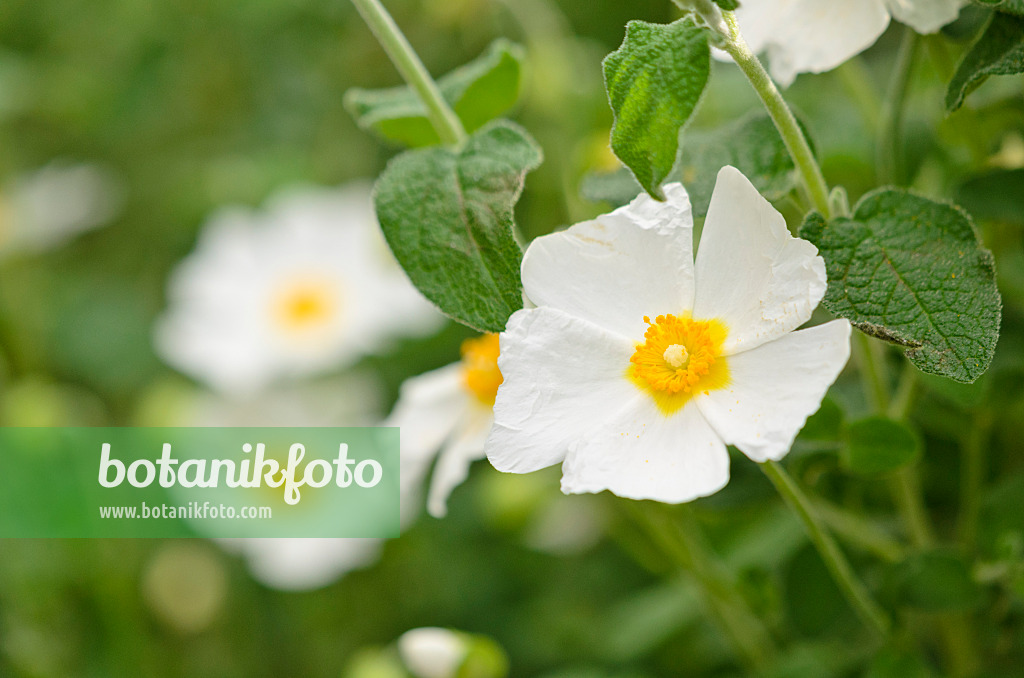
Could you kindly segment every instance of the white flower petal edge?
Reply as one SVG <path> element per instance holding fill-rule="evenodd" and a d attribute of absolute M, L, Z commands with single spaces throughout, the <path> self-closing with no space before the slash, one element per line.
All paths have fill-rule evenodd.
<path fill-rule="evenodd" d="M 851 326 L 847 320 L 837 320 L 819 326 L 795 332 L 750 351 L 729 358 L 731 385 L 695 399 L 697 408 L 726 443 L 734 445 L 755 462 L 780 459 L 787 454 L 796 436 L 810 415 L 817 411 L 825 394 L 849 359 Z"/>
<path fill-rule="evenodd" d="M 688 196 L 681 184 L 670 184 L 664 188 L 667 200 L 659 203 L 644 192 L 628 205 L 593 220 L 577 224 L 565 231 L 537 238 L 528 249 L 521 264 L 525 294 L 537 305 L 555 308 L 627 337 L 642 336 L 645 326 L 637 308 L 687 310 L 692 307 L 694 290 L 692 262 L 692 212 Z"/>
<path fill-rule="evenodd" d="M 420 486 L 428 471 L 437 451 L 454 430 L 468 405 L 469 396 L 461 386 L 462 378 L 461 364 L 455 363 L 403 381 L 395 408 L 382 425 L 398 427 L 402 430 L 400 449 L 403 490 Z"/>
<path fill-rule="evenodd" d="M 718 318 L 726 324 L 729 332 L 723 348 L 724 354 L 729 355 L 749 350 L 782 336 L 806 322 L 824 295 L 827 286 L 824 262 L 814 245 L 791 235 L 782 216 L 736 168 L 726 166 L 719 173 L 696 257 L 696 297 L 692 312 L 695 318 Z"/>
<path fill-rule="evenodd" d="M 431 479 L 427 502 L 427 510 L 434 518 L 442 518 L 447 515 L 447 501 L 453 490 L 467 478 L 469 470 L 473 462 L 484 457 L 485 444 L 493 422 L 492 412 L 481 404 L 473 403 L 456 427 L 453 437 L 446 443 L 439 456 Z"/>
<path fill-rule="evenodd" d="M 626 377 L 630 357 L 636 348 L 631 341 L 558 310 L 544 307 L 518 311 L 510 318 L 505 332 L 501 334 L 498 364 L 504 378 L 494 406 L 495 423 L 486 444 L 489 460 L 496 469 L 503 472 L 527 473 L 561 462 L 570 447 L 582 433 L 593 429 L 594 423 L 606 420 L 642 394 Z M 626 277 L 619 284 L 629 286 L 631 281 Z M 590 281 L 580 280 L 576 284 L 585 285 Z"/>
<path fill-rule="evenodd" d="M 667 418 L 658 411 L 652 399 L 645 393 L 636 392 L 630 406 L 572 447 L 563 465 L 562 491 L 568 493 L 595 493 L 607 489 L 618 496 L 633 499 L 649 499 L 671 503 L 681 503 L 712 494 L 725 486 L 729 478 L 729 458 L 725 445 L 695 407 L 690 406 Z"/>
<path fill-rule="evenodd" d="M 820 73 L 831 70 L 872 45 L 889 25 L 890 17 L 883 0 L 747 0 L 735 11 L 742 35 L 754 53 L 767 52 L 771 76 L 781 87 L 788 87 L 800 72 Z"/>
<path fill-rule="evenodd" d="M 229 551 L 239 552 L 247 559 L 250 570 L 254 578 L 269 587 L 285 591 L 305 591 L 321 588 L 332 583 L 351 570 L 368 566 L 377 560 L 384 540 L 376 538 L 234 538 L 215 540 Z"/>
<path fill-rule="evenodd" d="M 894 19 L 911 27 L 919 33 L 927 34 L 936 32 L 947 24 L 957 19 L 960 9 L 964 4 L 963 0 L 885 0 Z"/>

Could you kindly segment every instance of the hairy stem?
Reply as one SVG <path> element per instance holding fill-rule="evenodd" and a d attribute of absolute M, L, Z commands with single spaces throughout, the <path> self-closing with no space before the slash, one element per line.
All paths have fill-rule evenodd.
<path fill-rule="evenodd" d="M 623 501 L 623 505 L 633 519 L 659 549 L 679 567 L 691 575 L 698 585 L 706 604 L 745 665 L 756 675 L 765 675 L 776 653 L 774 642 L 764 625 L 736 589 L 735 582 L 725 575 L 723 567 L 708 545 L 695 519 L 686 506 L 670 513 L 666 507 L 654 502 Z"/>
<path fill-rule="evenodd" d="M 916 32 L 905 26 L 903 36 L 880 117 L 879 136 L 876 147 L 876 161 L 877 177 L 880 183 L 886 184 L 900 182 L 901 147 L 901 133 L 904 109 L 917 49 L 918 41 Z"/>
<path fill-rule="evenodd" d="M 379 0 L 351 0 L 405 81 L 417 94 L 427 109 L 428 117 L 442 142 L 446 145 L 459 145 L 467 139 L 467 134 L 461 122 L 449 104 L 445 101 L 433 79 L 395 22 Z"/>
<path fill-rule="evenodd" d="M 799 516 L 809 537 L 819 553 L 833 578 L 851 605 L 867 626 L 883 637 L 889 636 L 891 621 L 888 615 L 874 600 L 854 572 L 846 557 L 841 551 L 812 504 L 791 476 L 777 462 L 767 461 L 760 466 L 786 502 Z"/>
<path fill-rule="evenodd" d="M 828 202 L 829 190 L 820 167 L 798 122 L 766 70 L 743 39 L 733 12 L 725 10 L 722 14 L 730 33 L 721 46 L 734 60 L 746 77 L 766 108 L 798 170 L 805 188 L 815 208 L 827 218 L 831 216 Z"/>

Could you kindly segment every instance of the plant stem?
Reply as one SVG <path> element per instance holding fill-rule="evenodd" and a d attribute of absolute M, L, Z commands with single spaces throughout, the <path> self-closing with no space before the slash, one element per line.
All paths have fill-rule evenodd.
<path fill-rule="evenodd" d="M 921 548 L 931 548 L 935 542 L 935 538 L 924 502 L 919 475 L 916 466 L 912 466 L 899 470 L 892 479 L 892 489 L 893 497 L 911 540 L 914 545 Z"/>
<path fill-rule="evenodd" d="M 884 414 L 889 406 L 889 390 L 884 363 L 884 355 L 873 339 L 859 331 L 855 333 L 854 347 L 864 390 L 870 401 L 874 411 L 879 414 Z"/>
<path fill-rule="evenodd" d="M 735 582 L 722 573 L 723 567 L 708 545 L 695 519 L 685 506 L 670 514 L 663 506 L 655 502 L 621 502 L 633 519 L 665 555 L 695 579 L 708 607 L 748 668 L 758 675 L 765 675 L 776 653 L 774 642 L 758 616 L 752 611 L 744 598 L 737 592 Z"/>
<path fill-rule="evenodd" d="M 986 411 L 975 414 L 970 429 L 965 435 L 962 443 L 963 461 L 961 492 L 961 504 L 958 525 L 958 533 L 961 540 L 969 551 L 974 551 L 981 501 L 981 492 L 986 471 L 986 457 L 985 452 L 992 427 L 992 414 Z"/>
<path fill-rule="evenodd" d="M 467 139 L 467 134 L 461 122 L 449 104 L 445 101 L 433 79 L 395 22 L 379 0 L 351 0 L 405 81 L 417 94 L 427 109 L 428 117 L 442 142 L 446 145 L 459 145 Z"/>
<path fill-rule="evenodd" d="M 816 209 L 827 218 L 831 216 L 828 201 L 829 189 L 807 140 L 795 117 L 762 64 L 752 52 L 740 33 L 734 13 L 729 10 L 721 12 L 730 33 L 722 45 L 743 72 L 766 108 L 799 172 L 809 196 Z"/>
<path fill-rule="evenodd" d="M 899 542 L 866 518 L 820 498 L 811 500 L 816 511 L 824 523 L 844 541 L 876 555 L 883 560 L 893 563 L 900 562 L 905 556 L 905 549 Z"/>
<path fill-rule="evenodd" d="M 795 511 L 802 521 L 807 533 L 842 592 L 866 625 L 884 638 L 888 636 L 891 626 L 891 621 L 888 615 L 871 597 L 830 534 L 809 500 L 793 479 L 780 464 L 774 461 L 766 461 L 761 467 L 788 505 Z"/>
<path fill-rule="evenodd" d="M 904 109 L 911 78 L 918 43 L 916 31 L 905 26 L 903 36 L 881 113 L 878 141 L 876 147 L 876 166 L 878 182 L 885 184 L 900 182 L 901 146 L 900 140 Z"/>

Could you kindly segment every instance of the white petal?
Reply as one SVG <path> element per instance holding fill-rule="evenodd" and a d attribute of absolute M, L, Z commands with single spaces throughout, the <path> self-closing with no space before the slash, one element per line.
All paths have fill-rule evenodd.
<path fill-rule="evenodd" d="M 250 570 L 255 579 L 272 588 L 288 591 L 300 591 L 316 589 L 329 585 L 351 570 L 367 566 L 377 559 L 384 540 L 376 538 L 245 538 L 241 539 L 218 539 L 218 543 L 230 550 L 241 551 L 247 558 Z"/>
<path fill-rule="evenodd" d="M 463 384 L 463 376 L 461 362 L 449 365 L 406 380 L 402 385 L 398 401 L 392 413 L 384 423 L 385 426 L 398 426 L 400 430 L 401 475 L 403 494 L 412 498 L 421 486 L 436 455 L 470 408 L 470 396 Z"/>
<path fill-rule="evenodd" d="M 755 53 L 767 51 L 771 75 L 783 88 L 792 83 L 798 73 L 820 73 L 833 69 L 873 44 L 884 31 L 889 22 L 889 14 L 882 0 L 744 0 L 736 13 L 742 34 Z"/>
<path fill-rule="evenodd" d="M 902 23 L 910 26 L 919 33 L 926 34 L 937 32 L 941 28 L 956 19 L 963 4 L 962 0 L 886 0 L 893 17 Z"/>
<path fill-rule="evenodd" d="M 821 400 L 848 360 L 850 351 L 850 324 L 845 320 L 837 320 L 819 326 L 795 332 L 751 351 L 730 357 L 728 362 L 732 384 L 696 399 L 697 406 L 717 432 L 727 443 L 734 445 L 755 461 L 778 460 L 785 456 L 806 419 L 820 407 Z"/>
<path fill-rule="evenodd" d="M 630 407 L 604 422 L 592 434 L 572 448 L 563 465 L 562 491 L 568 493 L 599 492 L 606 489 L 619 496 L 634 499 L 650 499 L 671 503 L 686 502 L 719 491 L 729 480 L 729 458 L 724 444 L 692 403 L 668 418 L 661 413 L 647 394 L 638 392 Z"/>
<path fill-rule="evenodd" d="M 825 293 L 826 279 L 824 263 L 813 244 L 790 235 L 784 219 L 738 170 L 727 165 L 719 173 L 696 258 L 696 299 L 693 312 L 695 318 L 718 318 L 727 325 L 729 333 L 723 348 L 726 355 L 749 350 L 795 329 L 807 321 Z"/>
<path fill-rule="evenodd" d="M 408 669 L 418 678 L 453 678 L 465 659 L 469 649 L 469 645 L 464 637 L 450 630 L 436 627 L 426 627 L 409 630 L 398 639 L 399 654 Z"/>
<path fill-rule="evenodd" d="M 476 405 L 467 412 L 456 428 L 455 434 L 446 444 L 437 461 L 431 478 L 427 504 L 428 513 L 437 518 L 443 518 L 447 513 L 447 500 L 453 490 L 465 480 L 473 462 L 484 457 L 484 447 L 493 423 L 492 411 L 482 405 Z"/>
<path fill-rule="evenodd" d="M 575 225 L 567 230 L 538 238 L 527 249 L 522 265 L 522 276 L 526 295 L 538 306 L 551 306 L 630 338 L 641 338 L 646 328 L 642 316 L 685 312 L 691 308 L 693 296 L 692 217 L 689 199 L 681 184 L 665 186 L 666 202 L 658 202 L 644 192 L 628 205 L 594 220 Z"/>
<path fill-rule="evenodd" d="M 509 320 L 506 331 L 501 334 L 498 364 L 505 380 L 498 391 L 494 409 L 495 423 L 486 445 L 489 460 L 499 471 L 522 473 L 531 472 L 561 462 L 570 445 L 634 399 L 639 391 L 625 378 L 635 347 L 630 341 L 555 309 L 539 308 L 517 311 Z"/>

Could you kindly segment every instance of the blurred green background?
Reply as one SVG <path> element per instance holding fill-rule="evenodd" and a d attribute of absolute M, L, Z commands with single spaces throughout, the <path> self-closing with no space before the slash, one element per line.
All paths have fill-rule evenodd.
<path fill-rule="evenodd" d="M 45 251 L 9 251 L 0 260 L 0 425 L 128 425 L 152 423 L 199 389 L 158 361 L 150 339 L 153 320 L 165 306 L 166 279 L 212 210 L 225 204 L 258 205 L 276 190 L 299 182 L 331 186 L 376 175 L 394 152 L 357 128 L 341 104 L 347 88 L 398 85 L 399 78 L 347 0 L 8 0 L 0 4 L 0 207 L 22 177 L 54 163 L 98 165 L 115 183 L 119 207 L 109 224 Z M 413 626 L 448 626 L 491 636 L 509 652 L 513 676 L 599 676 L 743 675 L 686 583 L 677 582 L 606 496 L 562 498 L 555 472 L 502 478 L 483 462 L 453 495 L 448 519 L 421 518 L 401 539 L 386 543 L 381 561 L 317 592 L 285 593 L 255 583 L 242 560 L 209 541 L 0 540 L 0 676 L 344 676 L 360 650 L 386 646 Z M 915 75 L 905 127 L 908 141 L 901 177 L 931 197 L 956 198 L 977 216 L 986 244 L 995 250 L 1005 306 L 1003 338 L 991 374 L 971 388 L 928 380 L 914 418 L 929 445 L 924 471 L 927 495 L 942 531 L 950 531 L 957 503 L 958 445 L 981 425 L 991 455 L 972 581 L 936 584 L 967 591 L 951 605 L 987 611 L 977 630 L 997 649 L 994 664 L 1010 676 L 1024 664 L 1024 458 L 1021 350 L 1024 298 L 1024 177 L 1024 107 L 1019 78 L 988 83 L 950 118 L 942 110 L 943 83 L 978 19 L 968 15 L 954 31 L 930 41 Z M 391 0 L 387 4 L 432 73 L 439 75 L 477 56 L 497 36 L 526 45 L 528 65 L 522 101 L 512 115 L 540 141 L 548 160 L 529 177 L 517 219 L 527 238 L 605 211 L 580 197 L 578 187 L 586 172 L 608 168 L 607 137 L 611 119 L 602 85 L 600 59 L 619 45 L 627 19 L 667 22 L 676 16 L 668 0 Z M 740 574 L 740 585 L 788 646 L 779 676 L 930 675 L 918 656 L 901 645 L 877 654 L 854 640 L 862 632 L 792 517 L 784 513 L 757 470 L 737 459 L 728 490 L 696 505 L 717 549 Z M 832 74 L 802 77 L 788 94 L 809 125 L 831 184 L 845 184 L 852 200 L 874 186 L 873 127 L 897 37 L 891 30 L 864 57 Z M 842 414 L 831 400 L 795 449 L 792 460 L 804 480 L 847 507 L 890 515 L 888 500 L 871 482 L 844 476 L 837 460 Z M 453 361 L 468 331 L 451 325 L 430 339 L 407 342 L 360 365 L 380 383 L 383 416 L 406 378 Z M 694 125 L 710 129 L 753 109 L 757 102 L 731 65 L 718 64 Z M 890 603 L 923 620 L 950 609 L 907 589 L 905 568 L 855 551 L 851 554 Z M 846 375 L 832 395 L 850 413 L 865 410 L 856 380 Z M 560 539 L 584 526 L 587 539 Z M 792 225 L 800 214 L 783 202 Z"/>

